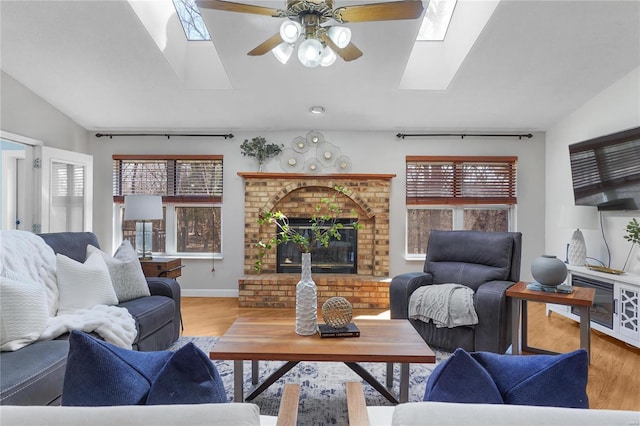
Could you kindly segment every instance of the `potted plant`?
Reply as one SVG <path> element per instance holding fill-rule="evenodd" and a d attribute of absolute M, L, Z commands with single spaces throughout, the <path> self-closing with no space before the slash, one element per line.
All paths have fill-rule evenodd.
<path fill-rule="evenodd" d="M 624 239 L 632 243 L 630 250 L 623 266 L 623 270 L 625 270 L 628 261 L 635 245 L 638 244 L 640 245 L 640 224 L 635 218 L 631 218 L 633 219 L 627 224 L 626 229 L 627 234 L 623 236 Z M 635 263 L 640 263 L 640 258 L 639 260 Z"/>
<path fill-rule="evenodd" d="M 263 259 L 267 251 L 280 244 L 292 241 L 302 253 L 302 270 L 301 279 L 296 287 L 296 333 L 303 335 L 309 335 L 317 333 L 317 297 L 316 286 L 311 277 L 311 249 L 319 245 L 327 248 L 332 239 L 341 240 L 340 229 L 344 228 L 342 223 L 338 221 L 338 216 L 343 213 L 338 203 L 338 196 L 347 194 L 346 188 L 339 186 L 334 186 L 335 193 L 332 198 L 321 198 L 315 208 L 315 212 L 310 220 L 311 232 L 305 235 L 290 227 L 288 218 L 282 211 L 270 212 L 263 212 L 258 221 L 260 225 L 276 223 L 277 233 L 267 241 L 260 241 L 255 244 L 259 247 L 258 259 L 254 267 L 259 273 L 262 269 Z M 362 225 L 356 219 L 352 224 L 355 229 L 361 229 Z M 352 217 L 357 218 L 357 213 L 352 209 L 350 213 Z"/>
<path fill-rule="evenodd" d="M 256 158 L 259 166 L 258 171 L 262 171 L 263 162 L 279 154 L 284 146 L 283 144 L 279 145 L 274 143 L 268 143 L 264 137 L 257 136 L 250 141 L 245 139 L 241 146 L 242 155 Z"/>

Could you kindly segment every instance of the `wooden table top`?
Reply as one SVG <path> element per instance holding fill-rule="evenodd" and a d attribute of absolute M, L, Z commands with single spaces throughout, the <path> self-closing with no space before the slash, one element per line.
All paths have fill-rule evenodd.
<path fill-rule="evenodd" d="M 239 317 L 211 350 L 210 359 L 233 360 L 266 360 L 299 361 L 426 363 L 435 363 L 435 355 L 413 327 L 407 320 L 353 320 L 360 330 L 360 337 L 322 338 L 317 334 L 309 336 L 301 336 L 295 333 L 295 319 Z"/>
<path fill-rule="evenodd" d="M 506 296 L 509 297 L 533 301 L 565 305 L 578 306 L 592 306 L 595 295 L 595 289 L 576 286 L 573 287 L 574 291 L 569 294 L 561 293 L 547 292 L 540 290 L 531 290 L 526 288 L 528 283 L 520 281 L 507 289 Z"/>

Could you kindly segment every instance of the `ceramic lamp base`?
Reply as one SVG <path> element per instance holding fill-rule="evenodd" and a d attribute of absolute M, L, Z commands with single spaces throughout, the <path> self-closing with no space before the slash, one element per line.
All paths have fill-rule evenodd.
<path fill-rule="evenodd" d="M 581 231 L 578 228 L 573 234 L 569 245 L 568 254 L 569 265 L 580 266 L 584 266 L 586 262 L 586 247 L 583 235 Z"/>

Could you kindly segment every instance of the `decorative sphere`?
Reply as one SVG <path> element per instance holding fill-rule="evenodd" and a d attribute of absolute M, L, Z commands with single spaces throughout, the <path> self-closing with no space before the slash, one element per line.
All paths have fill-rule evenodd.
<path fill-rule="evenodd" d="M 346 327 L 351 322 L 353 313 L 351 303 L 346 299 L 342 297 L 331 297 L 322 306 L 322 317 L 326 324 L 334 328 L 339 328 Z"/>
<path fill-rule="evenodd" d="M 543 255 L 532 262 L 531 269 L 532 275 L 537 282 L 544 286 L 551 287 L 557 286 L 563 282 L 567 275 L 567 268 L 565 264 L 555 256 L 549 255 Z"/>

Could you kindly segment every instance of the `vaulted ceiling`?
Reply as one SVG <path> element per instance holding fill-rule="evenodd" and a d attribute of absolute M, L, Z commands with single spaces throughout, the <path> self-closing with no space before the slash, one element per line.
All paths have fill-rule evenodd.
<path fill-rule="evenodd" d="M 543 131 L 640 65 L 640 1 L 522 1 L 518 0 L 484 1 L 459 0 L 448 35 L 462 33 L 473 24 L 461 19 L 481 3 L 492 4 L 492 12 L 466 56 L 453 72 L 451 81 L 442 88 L 416 83 L 414 78 L 430 74 L 429 63 L 440 64 L 446 59 L 447 50 L 410 69 L 414 81 L 403 80 L 421 20 L 358 23 L 348 24 L 353 33 L 352 40 L 365 54 L 351 63 L 338 59 L 331 68 L 305 68 L 294 58 L 284 66 L 270 54 L 253 58 L 245 54 L 277 31 L 283 18 L 210 10 L 202 11 L 213 41 L 187 43 L 175 16 L 166 17 L 163 28 L 150 29 L 140 15 L 156 13 L 149 2 L 109 1 L 0 1 L 1 69 L 89 130 L 209 131 L 242 129 L 309 130 L 397 130 L 442 129 L 507 131 L 512 130 Z M 248 1 L 244 2 L 283 8 L 283 1 Z M 326 113 L 315 117 L 308 110 L 313 105 L 325 106 Z M 377 2 L 335 0 L 336 6 Z"/>

